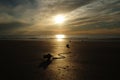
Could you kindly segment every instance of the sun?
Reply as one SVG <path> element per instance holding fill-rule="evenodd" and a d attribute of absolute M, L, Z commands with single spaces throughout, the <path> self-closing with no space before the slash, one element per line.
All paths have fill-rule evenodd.
<path fill-rule="evenodd" d="M 65 22 L 65 17 L 62 15 L 58 15 L 54 17 L 54 20 L 55 24 L 61 24 Z"/>

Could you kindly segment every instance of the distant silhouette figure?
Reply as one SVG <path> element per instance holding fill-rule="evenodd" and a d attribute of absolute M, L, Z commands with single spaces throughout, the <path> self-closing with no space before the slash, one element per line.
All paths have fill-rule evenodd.
<path fill-rule="evenodd" d="M 67 46 L 65 47 L 70 48 L 70 45 L 68 44 L 65 45 Z"/>

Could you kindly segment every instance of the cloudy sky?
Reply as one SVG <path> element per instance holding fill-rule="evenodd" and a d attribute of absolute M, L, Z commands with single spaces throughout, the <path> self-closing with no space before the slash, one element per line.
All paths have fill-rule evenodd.
<path fill-rule="evenodd" d="M 120 0 L 0 0 L 0 35 L 33 35 L 60 34 L 70 34 L 74 35 L 83 34 L 120 34 Z M 57 15 L 60 14 L 61 14 L 65 16 L 66 21 L 62 25 L 58 25 L 54 24 L 53 20 L 53 16 Z"/>

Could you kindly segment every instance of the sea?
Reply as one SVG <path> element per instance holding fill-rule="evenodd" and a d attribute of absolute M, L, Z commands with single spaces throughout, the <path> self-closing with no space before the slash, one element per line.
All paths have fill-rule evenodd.
<path fill-rule="evenodd" d="M 120 35 L 67 35 L 61 34 L 65 36 L 64 38 L 58 38 L 62 40 L 60 41 L 64 40 L 62 41 L 66 40 L 79 41 L 108 41 L 106 42 L 111 41 L 113 42 L 116 41 L 114 42 L 118 41 L 116 42 L 120 41 Z M 25 40 L 40 41 L 56 40 L 59 39 L 55 36 L 60 34 L 58 34 L 54 35 L 0 35 L 0 40 Z"/>

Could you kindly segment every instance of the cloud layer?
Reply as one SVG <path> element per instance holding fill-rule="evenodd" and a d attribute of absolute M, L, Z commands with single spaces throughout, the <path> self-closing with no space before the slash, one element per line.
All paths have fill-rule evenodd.
<path fill-rule="evenodd" d="M 0 35 L 24 35 L 32 35 L 49 34 L 55 34 L 59 33 L 70 34 L 92 34 L 90 33 L 97 34 L 120 34 L 120 32 L 118 31 L 120 28 L 120 18 L 119 20 L 120 14 L 120 1 L 118 0 L 1 0 L 0 3 Z M 66 19 L 67 19 L 64 25 L 58 26 L 60 25 L 55 25 L 52 20 L 52 17 L 58 14 L 62 14 L 65 15 Z"/>

